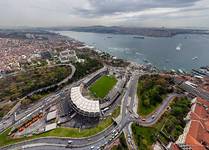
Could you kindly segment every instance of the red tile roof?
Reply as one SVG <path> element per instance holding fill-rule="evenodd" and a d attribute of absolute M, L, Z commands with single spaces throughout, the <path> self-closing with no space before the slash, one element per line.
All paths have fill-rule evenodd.
<path fill-rule="evenodd" d="M 207 86 L 203 84 L 198 84 L 198 87 L 208 92 L 209 92 L 209 86 Z"/>
<path fill-rule="evenodd" d="M 197 97 L 196 100 L 201 103 L 209 107 L 209 102 L 205 100 L 201 99 L 203 98 Z"/>

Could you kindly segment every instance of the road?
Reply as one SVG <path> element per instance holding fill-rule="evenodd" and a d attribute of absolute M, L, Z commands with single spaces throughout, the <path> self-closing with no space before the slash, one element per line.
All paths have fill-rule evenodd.
<path fill-rule="evenodd" d="M 129 86 L 124 96 L 125 96 L 122 107 L 122 119 L 120 124 L 118 125 L 115 123 L 113 124 L 103 131 L 97 134 L 90 137 L 85 138 L 81 138 L 77 139 L 73 138 L 53 137 L 41 138 L 14 144 L 13 145 L 9 145 L 1 149 L 13 149 L 19 147 L 23 147 L 26 149 L 33 149 L 33 147 L 29 148 L 23 146 L 38 146 L 38 144 L 44 143 L 51 144 L 56 144 L 58 145 L 46 146 L 40 146 L 39 144 L 39 149 L 44 149 L 48 148 L 55 149 L 59 148 L 61 149 L 65 149 L 65 147 L 61 147 L 59 146 L 67 145 L 69 140 L 71 140 L 72 144 L 67 146 L 70 146 L 74 148 L 72 149 L 90 149 L 91 145 L 95 147 L 95 149 L 98 147 L 104 148 L 100 145 L 105 144 L 105 146 L 109 142 L 113 140 L 110 136 L 114 136 L 114 138 L 119 135 L 113 134 L 113 130 L 119 129 L 120 133 L 124 128 L 125 132 L 125 133 L 129 133 L 127 125 L 132 122 L 136 122 L 141 124 L 144 125 L 151 125 L 157 121 L 170 101 L 173 97 L 180 96 L 179 94 L 171 94 L 167 96 L 160 106 L 156 111 L 157 113 L 153 119 L 151 115 L 150 117 L 146 118 L 146 121 L 142 121 L 142 119 L 133 117 L 133 113 L 130 113 L 128 110 L 133 108 L 134 98 L 136 93 L 137 87 L 138 79 L 140 76 L 145 74 L 146 73 L 141 73 L 133 72 L 132 78 L 131 78 Z M 126 105 L 129 99 L 130 101 L 130 105 L 128 106 Z M 92 140 L 88 141 L 89 138 Z"/>

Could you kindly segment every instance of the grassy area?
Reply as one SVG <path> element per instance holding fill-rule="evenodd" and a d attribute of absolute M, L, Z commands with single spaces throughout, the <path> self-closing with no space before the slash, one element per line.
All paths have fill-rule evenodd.
<path fill-rule="evenodd" d="M 161 129 L 166 122 L 170 114 L 169 110 L 168 112 L 167 110 L 161 117 L 158 121 L 154 126 L 158 128 L 160 131 Z"/>
<path fill-rule="evenodd" d="M 139 149 L 148 149 L 148 147 L 152 145 L 155 141 L 157 141 L 156 137 L 154 136 L 158 134 L 158 130 L 154 129 L 156 128 L 149 127 L 145 127 L 139 126 L 135 123 L 132 124 L 132 129 L 134 137 L 135 137 L 136 143 Z"/>
<path fill-rule="evenodd" d="M 132 129 L 134 137 L 136 141 L 136 143 L 138 147 L 140 150 L 143 149 L 150 149 L 153 143 L 157 141 L 157 138 L 156 138 L 159 134 L 159 137 L 167 146 L 168 142 L 166 138 L 155 128 L 151 127 L 145 127 L 139 126 L 135 123 L 132 124 Z"/>
<path fill-rule="evenodd" d="M 115 145 L 110 149 L 113 150 L 122 150 L 122 148 L 120 144 L 119 145 Z"/>
<path fill-rule="evenodd" d="M 120 105 L 114 112 L 112 116 L 113 118 L 117 118 L 120 113 Z"/>
<path fill-rule="evenodd" d="M 12 127 L 10 128 L 0 135 L 0 145 L 3 145 L 5 142 L 5 140 L 10 131 L 11 131 Z"/>
<path fill-rule="evenodd" d="M 102 131 L 112 124 L 113 123 L 112 118 L 113 116 L 114 118 L 118 116 L 120 112 L 120 105 L 114 112 L 114 113 L 105 120 L 101 122 L 95 127 L 89 129 L 85 129 L 81 132 L 79 132 L 79 129 L 65 128 L 63 127 L 57 128 L 48 132 L 42 133 L 42 134 L 29 137 L 22 138 L 16 139 L 12 139 L 4 140 L 2 143 L 0 140 L 0 146 L 8 145 L 11 144 L 27 140 L 43 137 L 53 136 L 62 137 L 68 137 L 77 138 L 88 137 L 96 134 Z M 5 136 L 1 138 L 4 139 L 7 137 Z M 6 134 L 7 135 L 9 132 Z"/>
<path fill-rule="evenodd" d="M 109 76 L 106 75 L 104 76 L 100 79 L 93 85 L 88 89 L 96 96 L 94 97 L 100 97 L 102 99 L 107 95 L 112 88 L 117 82 L 118 81 L 114 78 L 109 77 Z"/>

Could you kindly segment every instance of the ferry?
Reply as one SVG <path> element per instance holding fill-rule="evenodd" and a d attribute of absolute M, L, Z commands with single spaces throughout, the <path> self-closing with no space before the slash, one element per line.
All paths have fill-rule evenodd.
<path fill-rule="evenodd" d="M 133 37 L 139 39 L 144 39 L 144 37 Z"/>
<path fill-rule="evenodd" d="M 182 74 L 183 74 L 183 71 L 180 69 L 177 70 L 177 71 Z"/>

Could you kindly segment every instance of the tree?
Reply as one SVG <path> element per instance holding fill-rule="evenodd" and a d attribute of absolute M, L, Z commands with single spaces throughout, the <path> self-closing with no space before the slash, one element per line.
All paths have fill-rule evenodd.
<path fill-rule="evenodd" d="M 179 125 L 177 126 L 176 127 L 177 130 L 182 132 L 183 130 L 183 128 Z"/>
<path fill-rule="evenodd" d="M 153 147 L 148 145 L 147 148 L 147 150 L 153 150 Z"/>
<path fill-rule="evenodd" d="M 174 111 L 177 115 L 182 113 L 183 111 L 184 110 L 180 107 L 176 107 L 175 106 Z"/>
<path fill-rule="evenodd" d="M 150 101 L 151 100 L 147 99 L 144 101 L 144 105 L 149 106 L 150 105 Z"/>
<path fill-rule="evenodd" d="M 143 139 L 142 142 L 144 145 L 147 145 L 147 140 Z"/>

